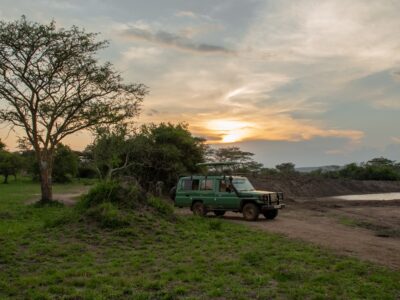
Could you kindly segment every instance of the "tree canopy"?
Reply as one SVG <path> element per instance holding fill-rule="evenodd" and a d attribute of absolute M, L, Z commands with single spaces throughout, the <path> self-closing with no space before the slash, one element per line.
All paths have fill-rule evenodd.
<path fill-rule="evenodd" d="M 276 165 L 276 169 L 280 171 L 279 172 L 287 174 L 290 173 L 294 173 L 296 172 L 295 168 L 295 164 L 290 162 L 286 162 L 288 163 L 283 163 Z"/>
<path fill-rule="evenodd" d="M 11 175 L 15 177 L 17 176 L 17 173 L 20 169 L 22 165 L 21 159 L 19 155 L 17 153 L 13 153 L 3 150 L 0 149 L 0 174 L 4 176 L 4 183 L 8 183 L 8 177 Z"/>
<path fill-rule="evenodd" d="M 64 183 L 69 182 L 77 175 L 78 171 L 78 158 L 76 154 L 71 150 L 69 146 L 64 145 L 60 143 L 56 148 L 54 158 L 54 163 L 53 176 L 54 182 Z"/>
<path fill-rule="evenodd" d="M 140 105 L 147 91 L 143 84 L 125 84 L 119 72 L 115 71 L 110 63 L 100 63 L 96 56 L 97 52 L 107 46 L 107 41 L 98 41 L 96 33 L 88 33 L 75 26 L 67 29 L 57 28 L 54 21 L 49 24 L 41 24 L 29 21 L 23 17 L 15 22 L 0 22 L 0 120 L 8 123 L 14 128 L 21 128 L 24 133 L 24 138 L 28 140 L 35 152 L 40 168 L 43 201 L 48 201 L 52 199 L 51 184 L 52 168 L 55 148 L 64 138 L 80 130 L 91 129 L 100 124 L 105 125 L 119 124 L 129 122 L 139 113 Z"/>
<path fill-rule="evenodd" d="M 135 132 L 130 134 L 124 129 L 120 129 L 112 131 L 106 130 L 100 132 L 95 141 L 87 150 L 92 158 L 101 178 L 108 180 L 114 176 L 123 174 L 136 177 L 143 186 L 160 181 L 164 182 L 168 186 L 174 185 L 179 175 L 198 171 L 196 164 L 204 161 L 204 156 L 205 148 L 202 139 L 193 137 L 188 129 L 186 124 L 178 124 L 162 123 L 157 125 L 153 124 L 144 125 Z"/>

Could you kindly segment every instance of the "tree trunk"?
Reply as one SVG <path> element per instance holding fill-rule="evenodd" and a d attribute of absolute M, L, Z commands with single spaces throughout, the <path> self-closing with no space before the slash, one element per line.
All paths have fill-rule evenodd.
<path fill-rule="evenodd" d="M 9 175 L 8 174 L 4 174 L 4 182 L 2 183 L 7 184 L 8 184 L 8 177 Z"/>
<path fill-rule="evenodd" d="M 43 203 L 47 203 L 51 202 L 53 197 L 52 190 L 52 168 L 51 159 L 42 156 L 42 158 L 40 162 L 39 161 L 40 167 L 40 171 L 41 193 L 41 202 Z"/>

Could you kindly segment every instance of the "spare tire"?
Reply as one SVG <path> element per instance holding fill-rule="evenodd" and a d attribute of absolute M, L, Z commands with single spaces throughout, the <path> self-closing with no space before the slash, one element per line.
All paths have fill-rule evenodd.
<path fill-rule="evenodd" d="M 171 188 L 169 192 L 169 195 L 172 200 L 175 201 L 176 195 L 176 186 L 175 186 Z"/>

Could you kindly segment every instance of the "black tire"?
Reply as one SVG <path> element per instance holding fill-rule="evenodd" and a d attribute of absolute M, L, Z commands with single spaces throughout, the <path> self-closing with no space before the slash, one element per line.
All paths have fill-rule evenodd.
<path fill-rule="evenodd" d="M 226 211 L 220 210 L 215 210 L 214 213 L 216 216 L 224 216 L 224 215 Z"/>
<path fill-rule="evenodd" d="M 171 200 L 175 201 L 176 195 L 176 186 L 175 186 L 171 188 L 169 192 L 169 197 L 170 195 Z"/>
<path fill-rule="evenodd" d="M 193 203 L 192 207 L 192 211 L 194 215 L 201 216 L 205 216 L 207 212 L 205 207 L 203 203 L 199 201 L 198 201 L 194 203 Z"/>
<path fill-rule="evenodd" d="M 263 213 L 263 214 L 266 219 L 270 219 L 271 220 L 275 218 L 278 214 L 278 209 L 274 209 L 272 210 L 268 210 Z"/>
<path fill-rule="evenodd" d="M 254 203 L 250 203 L 252 202 L 248 203 L 247 203 L 244 205 L 242 210 L 244 219 L 247 221 L 256 221 L 258 218 L 260 213 L 260 209 L 259 206 Z"/>

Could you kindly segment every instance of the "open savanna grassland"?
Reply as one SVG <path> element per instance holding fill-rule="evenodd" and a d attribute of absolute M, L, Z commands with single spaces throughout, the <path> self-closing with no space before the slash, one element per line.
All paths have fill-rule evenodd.
<path fill-rule="evenodd" d="M 40 191 L 37 184 L 22 180 L 0 186 L 0 299 L 187 299 L 400 299 L 400 273 L 352 258 L 338 256 L 327 250 L 241 225 L 213 218 L 177 217 L 163 217 L 144 211 L 134 214 L 135 226 L 106 229 L 80 215 L 80 211 L 73 207 L 57 205 L 42 207 L 26 204 L 26 199 L 31 199 Z M 55 186 L 57 193 L 69 193 L 80 188 L 78 184 Z"/>

